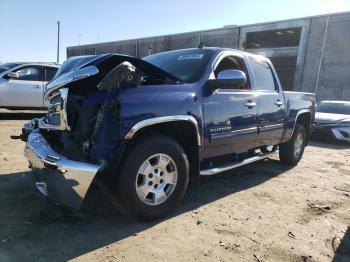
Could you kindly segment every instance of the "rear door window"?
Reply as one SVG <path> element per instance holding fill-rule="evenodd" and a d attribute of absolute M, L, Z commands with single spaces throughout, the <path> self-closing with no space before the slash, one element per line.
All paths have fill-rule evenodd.
<path fill-rule="evenodd" d="M 58 69 L 59 68 L 49 67 L 45 67 L 44 77 L 44 81 L 51 81 L 55 75 Z"/>
<path fill-rule="evenodd" d="M 259 60 L 252 58 L 250 58 L 251 63 L 254 76 L 255 84 L 255 89 L 257 90 L 268 91 L 272 91 L 272 92 L 276 91 L 276 87 L 274 78 L 271 69 L 269 65 L 266 61 Z"/>

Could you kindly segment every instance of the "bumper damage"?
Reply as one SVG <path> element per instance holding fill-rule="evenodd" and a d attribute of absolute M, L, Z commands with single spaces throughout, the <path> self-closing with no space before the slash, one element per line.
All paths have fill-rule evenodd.
<path fill-rule="evenodd" d="M 25 156 L 27 157 L 38 191 L 47 196 L 51 199 L 59 203 L 76 210 L 80 209 L 81 206 L 91 184 L 96 174 L 97 174 L 101 166 L 92 164 L 70 160 L 56 152 L 38 130 L 33 130 L 28 136 L 28 137 L 25 149 Z"/>

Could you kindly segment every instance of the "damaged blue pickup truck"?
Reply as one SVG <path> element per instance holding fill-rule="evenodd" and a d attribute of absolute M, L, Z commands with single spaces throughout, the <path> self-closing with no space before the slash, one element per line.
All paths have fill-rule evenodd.
<path fill-rule="evenodd" d="M 118 208 L 135 219 L 143 221 L 155 220 L 166 215 L 175 208 L 183 197 L 190 183 L 198 183 L 200 175 L 212 175 L 277 154 L 282 162 L 289 165 L 296 165 L 301 159 L 313 126 L 315 110 L 315 98 L 313 94 L 283 91 L 275 70 L 269 59 L 237 50 L 221 48 L 194 48 L 156 54 L 141 59 L 129 56 L 110 54 L 69 58 L 61 67 L 53 80 L 47 85 L 45 95 L 49 102 L 47 115 L 40 119 L 34 119 L 23 127 L 21 138 L 26 141 L 25 154 L 29 162 L 38 190 L 45 195 L 75 210 L 80 208 L 92 184 L 100 185 L 109 192 Z"/>

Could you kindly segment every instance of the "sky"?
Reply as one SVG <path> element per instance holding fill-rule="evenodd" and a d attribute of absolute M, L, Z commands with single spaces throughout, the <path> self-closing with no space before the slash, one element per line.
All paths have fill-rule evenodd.
<path fill-rule="evenodd" d="M 175 0 L 171 1 L 163 0 L 144 1 L 140 0 L 100 0 L 96 1 L 82 0 L 33 0 L 29 1 L 11 0 L 0 0 L 0 62 L 29 61 L 41 61 L 52 62 L 56 61 L 57 45 L 57 20 L 61 22 L 60 59 L 61 64 L 66 58 L 66 47 L 77 45 L 120 40 L 209 29 L 222 27 L 226 25 L 241 25 L 339 12 L 350 11 L 350 0 L 220 0 Z"/>

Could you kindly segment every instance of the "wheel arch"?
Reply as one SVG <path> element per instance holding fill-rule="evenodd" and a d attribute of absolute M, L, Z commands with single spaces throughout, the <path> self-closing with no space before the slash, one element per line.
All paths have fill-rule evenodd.
<path fill-rule="evenodd" d="M 125 156 L 135 143 L 150 136 L 153 136 L 158 134 L 165 135 L 172 138 L 182 146 L 188 158 L 190 168 L 189 172 L 190 176 L 190 184 L 196 184 L 199 180 L 199 151 L 202 144 L 201 138 L 197 121 L 193 116 L 185 115 L 178 115 L 174 116 L 158 117 L 141 121 L 134 125 L 125 136 L 125 138 L 128 142 L 127 148 L 124 152 Z"/>
<path fill-rule="evenodd" d="M 296 124 L 300 124 L 304 126 L 306 133 L 306 139 L 307 143 L 311 134 L 312 126 L 312 117 L 311 110 L 309 109 L 302 109 L 297 113 L 296 118 L 295 120 L 292 134 L 293 134 L 296 126 Z"/>

